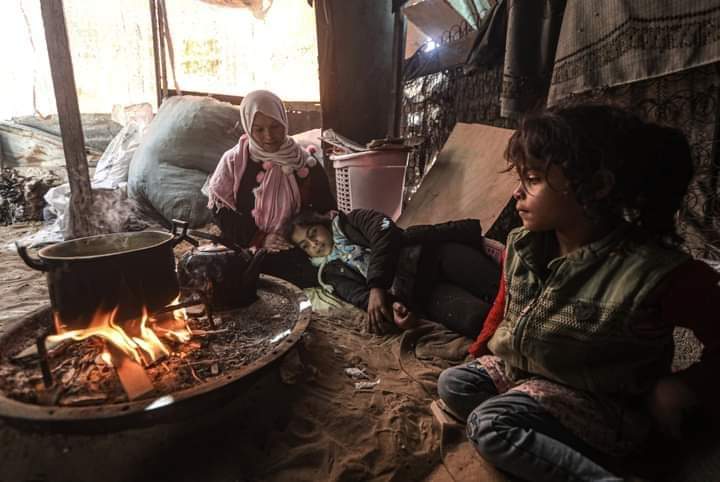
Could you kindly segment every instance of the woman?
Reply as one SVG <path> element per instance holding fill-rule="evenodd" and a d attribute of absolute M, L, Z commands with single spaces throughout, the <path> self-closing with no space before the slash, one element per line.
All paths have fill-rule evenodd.
<path fill-rule="evenodd" d="M 288 280 L 303 288 L 316 284 L 315 270 L 301 251 L 295 249 L 281 234 L 283 225 L 302 208 L 309 208 L 319 212 L 326 212 L 337 207 L 332 195 L 326 174 L 313 155 L 303 149 L 287 134 L 288 128 L 287 114 L 281 99 L 269 91 L 259 90 L 247 94 L 240 105 L 241 122 L 244 132 L 237 145 L 224 154 L 209 181 L 208 190 L 209 204 L 223 237 L 244 246 L 266 249 L 271 254 L 265 258 L 262 271 Z"/>

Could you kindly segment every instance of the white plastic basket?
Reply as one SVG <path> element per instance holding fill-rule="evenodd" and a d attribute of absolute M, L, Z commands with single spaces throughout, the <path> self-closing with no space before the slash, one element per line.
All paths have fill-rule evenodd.
<path fill-rule="evenodd" d="M 407 150 L 395 149 L 391 150 L 374 150 L 342 155 L 330 155 L 335 171 L 338 208 L 345 213 L 353 209 L 372 209 L 382 212 L 395 220 L 401 215 L 405 175 L 408 154 Z"/>

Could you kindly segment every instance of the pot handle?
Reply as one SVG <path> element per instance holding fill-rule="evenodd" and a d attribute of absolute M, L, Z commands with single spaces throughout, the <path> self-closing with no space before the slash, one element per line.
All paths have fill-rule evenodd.
<path fill-rule="evenodd" d="M 196 247 L 199 247 L 199 242 L 195 239 L 191 237 L 187 234 L 189 222 L 176 219 L 172 220 L 171 232 L 174 237 L 172 241 L 174 247 L 181 242 L 186 241 Z M 177 233 L 178 228 L 182 228 L 180 234 Z"/>
<path fill-rule="evenodd" d="M 45 272 L 49 271 L 49 266 L 45 261 L 40 258 L 36 259 L 31 258 L 27 251 L 27 247 L 20 245 L 20 243 L 16 241 L 15 244 L 18 254 L 27 265 L 31 268 L 36 270 Z"/>

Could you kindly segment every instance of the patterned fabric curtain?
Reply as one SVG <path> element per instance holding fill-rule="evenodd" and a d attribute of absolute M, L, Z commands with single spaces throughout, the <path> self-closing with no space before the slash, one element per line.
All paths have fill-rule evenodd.
<path fill-rule="evenodd" d="M 567 0 L 552 71 L 552 78 L 548 98 L 549 106 L 569 96 L 599 87 L 611 87 L 693 69 L 720 60 L 720 0 L 673 1 L 663 0 L 604 0 L 600 2 L 588 2 L 584 0 Z"/>

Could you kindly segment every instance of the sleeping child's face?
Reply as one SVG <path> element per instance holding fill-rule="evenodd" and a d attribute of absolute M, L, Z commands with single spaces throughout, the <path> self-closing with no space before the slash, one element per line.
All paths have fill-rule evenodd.
<path fill-rule="evenodd" d="M 321 224 L 316 224 L 308 226 L 295 225 L 291 237 L 291 242 L 304 251 L 311 257 L 323 257 L 329 255 L 333 247 L 333 241 L 332 234 L 327 227 Z"/>

